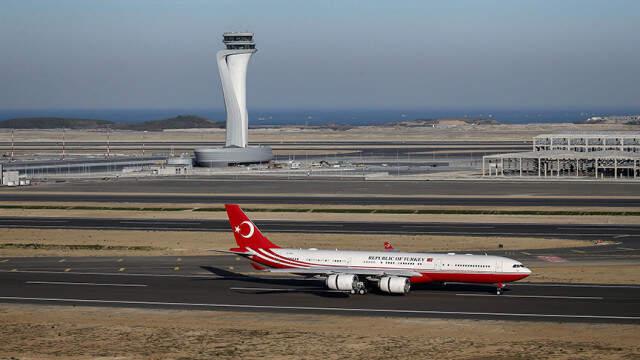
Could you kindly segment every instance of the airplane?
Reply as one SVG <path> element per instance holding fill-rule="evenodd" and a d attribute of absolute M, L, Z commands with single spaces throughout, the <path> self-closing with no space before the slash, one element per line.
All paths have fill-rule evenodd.
<path fill-rule="evenodd" d="M 413 253 L 393 251 L 353 251 L 282 248 L 271 242 L 236 204 L 226 204 L 225 209 L 238 247 L 222 251 L 248 258 L 255 269 L 273 273 L 287 273 L 324 279 L 325 286 L 332 291 L 339 291 L 363 295 L 375 288 L 387 294 L 408 294 L 412 284 L 423 283 L 461 283 L 496 284 L 496 294 L 501 295 L 506 283 L 513 282 L 525 278 L 531 274 L 531 270 L 518 261 L 504 257 L 498 256 L 446 253 Z"/>

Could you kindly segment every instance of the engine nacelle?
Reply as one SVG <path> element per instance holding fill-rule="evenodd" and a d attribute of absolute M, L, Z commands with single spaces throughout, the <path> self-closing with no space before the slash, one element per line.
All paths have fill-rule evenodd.
<path fill-rule="evenodd" d="M 409 279 L 404 277 L 390 276 L 387 276 L 380 278 L 379 285 L 380 290 L 387 293 L 400 294 L 407 294 L 410 290 L 411 284 Z"/>
<path fill-rule="evenodd" d="M 335 290 L 346 291 L 350 291 L 356 289 L 357 285 L 358 279 L 357 275 L 349 274 L 332 274 L 327 277 L 326 282 L 326 286 L 330 289 Z"/>

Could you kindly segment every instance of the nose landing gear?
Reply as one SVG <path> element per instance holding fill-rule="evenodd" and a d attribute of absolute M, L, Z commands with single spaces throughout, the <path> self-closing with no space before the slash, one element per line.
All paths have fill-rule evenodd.
<path fill-rule="evenodd" d="M 496 291 L 496 295 L 501 295 L 503 290 L 505 286 L 503 283 L 498 283 L 497 286 Z"/>

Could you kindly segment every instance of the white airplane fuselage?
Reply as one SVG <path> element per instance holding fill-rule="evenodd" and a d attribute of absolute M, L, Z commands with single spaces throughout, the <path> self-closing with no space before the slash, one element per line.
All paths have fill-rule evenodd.
<path fill-rule="evenodd" d="M 531 271 L 518 261 L 504 257 L 487 255 L 424 253 L 356 251 L 301 249 L 275 248 L 268 249 L 251 249 L 253 254 L 249 256 L 252 261 L 271 268 L 291 269 L 294 274 L 296 269 L 348 268 L 354 270 L 410 270 L 421 274 L 410 278 L 412 283 L 441 282 L 504 283 L 520 280 L 530 275 Z"/>

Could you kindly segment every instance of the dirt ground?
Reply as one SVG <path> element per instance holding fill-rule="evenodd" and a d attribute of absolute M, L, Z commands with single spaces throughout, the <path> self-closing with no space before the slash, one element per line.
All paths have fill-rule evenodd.
<path fill-rule="evenodd" d="M 640 216 L 582 215 L 498 215 L 434 214 L 410 214 L 326 213 L 247 211 L 248 216 L 254 220 L 339 221 L 413 222 L 453 222 L 487 224 L 496 223 L 523 223 L 570 224 L 640 224 Z M 178 206 L 161 206 L 149 204 L 129 203 L 121 204 L 79 203 L 31 203 L 28 205 L 81 206 L 90 206 L 99 207 L 112 206 L 116 207 L 165 208 L 187 208 L 191 210 L 172 211 L 110 210 L 64 209 L 0 209 L 0 216 L 43 217 L 119 218 L 124 219 L 173 219 L 194 220 L 227 219 L 227 214 L 223 211 L 223 205 L 207 204 L 182 204 Z M 446 207 L 405 207 L 401 206 L 383 207 L 307 205 L 286 205 L 287 209 L 305 208 L 322 209 L 328 208 L 333 209 L 383 209 L 468 210 L 469 207 L 450 206 Z M 505 207 L 488 209 L 494 210 L 576 211 L 640 211 L 635 208 L 614 209 L 608 208 L 554 209 L 540 208 L 534 209 Z M 243 208 L 248 209 L 254 208 L 261 209 L 282 209 L 283 205 L 251 204 L 243 204 Z M 217 208 L 222 211 L 191 211 L 198 208 Z M 0 202 L 3 205 L 20 205 L 15 203 Z"/>
<path fill-rule="evenodd" d="M 468 125 L 435 127 L 402 127 L 364 126 L 338 131 L 321 128 L 282 127 L 266 129 L 249 129 L 249 136 L 252 143 L 261 143 L 267 141 L 280 142 L 284 145 L 288 142 L 311 141 L 443 141 L 451 140 L 462 141 L 531 141 L 532 137 L 544 133 L 622 131 L 637 131 L 640 126 L 608 124 L 580 124 L 559 123 L 555 124 L 534 124 Z M 224 129 L 193 129 L 191 130 L 176 130 L 160 132 L 122 131 L 110 131 L 110 142 L 125 141 L 195 141 L 224 141 Z M 62 135 L 61 130 L 16 130 L 15 141 L 61 141 Z M 87 141 L 106 142 L 107 131 L 66 130 L 65 135 L 66 141 Z M 11 130 L 0 131 L 0 141 L 11 141 Z"/>
<path fill-rule="evenodd" d="M 638 359 L 640 355 L 640 325 L 584 324 L 541 322 L 452 320 L 374 317 L 354 317 L 327 315 L 284 314 L 113 308 L 18 305 L 1 304 L 0 309 L 0 359 L 54 359 L 58 360 L 95 359 L 323 359 L 404 359 L 412 358 L 463 359 Z"/>
<path fill-rule="evenodd" d="M 172 255 L 182 256 L 195 255 L 215 255 L 209 249 L 228 249 L 235 244 L 231 233 L 211 232 L 100 230 L 32 229 L 18 229 L 0 228 L 0 256 L 117 256 Z M 592 242 L 575 240 L 524 238 L 506 238 L 415 235 L 393 235 L 319 234 L 285 233 L 269 233 L 269 239 L 284 247 L 306 248 L 382 250 L 384 241 L 391 240 L 395 247 L 404 251 L 452 251 L 497 249 L 499 244 L 508 250 L 589 246 Z M 129 247 L 144 246 L 152 248 L 140 250 L 128 250 L 72 249 L 73 246 L 106 246 Z M 40 244 L 40 249 L 18 248 L 6 244 Z M 67 246 L 67 248 L 50 249 L 52 246 Z"/>
<path fill-rule="evenodd" d="M 531 282 L 577 283 L 614 284 L 631 284 L 636 285 L 640 284 L 640 262 L 633 263 L 617 262 L 606 263 L 602 262 L 594 263 L 588 263 L 581 262 L 577 263 L 545 264 L 541 266 L 534 265 L 530 267 L 534 273 L 524 281 Z"/>

